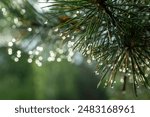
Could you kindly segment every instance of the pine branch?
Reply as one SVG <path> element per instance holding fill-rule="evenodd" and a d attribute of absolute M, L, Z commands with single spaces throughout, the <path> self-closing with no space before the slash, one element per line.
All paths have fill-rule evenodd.
<path fill-rule="evenodd" d="M 126 90 L 127 83 L 131 82 L 136 95 L 137 95 L 137 87 L 142 86 L 149 88 L 150 76 L 150 40 L 150 23 L 149 19 L 150 13 L 150 1 L 148 0 L 89 0 L 56 0 L 52 1 L 47 1 L 47 3 L 51 3 L 51 5 L 46 6 L 50 10 L 43 13 L 38 13 L 33 7 L 29 10 L 27 6 L 28 14 L 26 17 L 37 16 L 29 19 L 28 27 L 34 27 L 35 30 L 40 29 L 38 35 L 42 35 L 41 41 L 37 43 L 40 44 L 51 45 L 53 49 L 57 47 L 62 44 L 68 49 L 65 50 L 74 49 L 82 53 L 87 59 L 94 60 L 97 62 L 97 72 L 100 76 L 100 83 L 99 81 L 98 86 L 103 83 L 107 86 L 113 87 L 114 83 L 121 79 L 123 82 L 123 86 L 122 91 Z M 11 6 L 3 0 L 3 4 L 8 5 L 9 12 L 17 10 Z M 25 16 L 20 14 L 18 11 L 17 14 L 13 14 L 21 19 L 26 20 Z M 70 48 L 66 46 L 70 43 L 73 43 Z M 23 27 L 19 26 L 17 27 L 21 29 Z M 67 51 L 63 52 L 67 54 Z M 54 54 L 51 52 L 52 56 Z"/>
<path fill-rule="evenodd" d="M 72 32 L 83 25 L 87 25 L 84 31 L 81 30 L 80 33 L 77 33 L 80 38 L 78 39 L 75 47 L 81 51 L 85 56 L 89 56 L 94 57 L 99 64 L 103 63 L 105 65 L 99 66 L 98 70 L 101 77 L 101 82 L 108 77 L 108 80 L 106 80 L 106 87 L 108 84 L 112 86 L 118 73 L 119 69 L 123 69 L 122 77 L 124 77 L 124 81 L 123 90 L 125 90 L 126 83 L 128 78 L 133 78 L 133 82 L 134 91 L 136 91 L 137 84 L 141 84 L 139 80 L 140 78 L 144 82 L 143 78 L 148 82 L 149 82 L 145 76 L 146 72 L 142 67 L 141 69 L 141 63 L 148 68 L 150 67 L 148 63 L 146 65 L 144 61 L 149 59 L 150 52 L 149 51 L 149 37 L 150 31 L 144 26 L 149 25 L 148 16 L 149 6 L 143 3 L 136 1 L 130 1 L 125 3 L 122 1 L 113 1 L 115 2 L 104 0 L 82 1 L 78 0 L 68 1 L 63 2 L 60 0 L 58 1 L 56 0 L 57 6 L 58 9 L 60 5 L 63 11 L 69 9 L 71 14 L 77 11 L 71 11 L 72 7 L 78 7 L 78 10 L 87 11 L 83 15 L 77 15 L 74 19 L 69 16 L 71 21 L 64 22 L 64 26 L 68 27 L 67 32 L 68 33 Z M 138 54 L 138 57 L 135 51 L 139 51 L 137 52 L 145 55 L 141 58 Z M 127 76 L 127 75 L 129 70 L 133 71 L 131 76 Z M 71 22 L 75 22 L 77 19 L 78 21 L 70 27 Z M 88 54 L 87 54 L 86 50 L 90 48 L 92 48 Z M 146 53 L 142 50 L 148 50 Z M 146 31 L 148 34 L 143 33 Z M 88 6 L 87 8 L 82 6 Z M 137 14 L 138 11 L 141 14 Z M 142 17 L 145 17 L 144 21 Z M 85 17 L 82 16 L 85 14 Z"/>

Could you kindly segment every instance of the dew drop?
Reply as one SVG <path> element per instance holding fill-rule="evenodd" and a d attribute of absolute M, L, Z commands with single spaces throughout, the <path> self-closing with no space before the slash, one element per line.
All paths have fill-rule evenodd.
<path fill-rule="evenodd" d="M 30 57 L 28 60 L 28 63 L 32 63 L 32 59 Z"/>
<path fill-rule="evenodd" d="M 30 33 L 32 30 L 32 28 L 30 27 L 27 29 Z"/>
<path fill-rule="evenodd" d="M 20 61 L 19 60 L 19 58 L 15 57 L 14 60 L 16 62 Z"/>
<path fill-rule="evenodd" d="M 13 46 L 13 42 L 8 42 L 8 46 L 11 47 Z"/>

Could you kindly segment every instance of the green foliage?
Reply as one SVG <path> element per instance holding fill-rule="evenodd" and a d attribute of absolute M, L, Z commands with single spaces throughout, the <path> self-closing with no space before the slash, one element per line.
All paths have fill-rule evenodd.
<path fill-rule="evenodd" d="M 38 12 L 33 6 L 30 1 L 24 0 L 20 3 L 9 0 L 2 0 L 1 2 L 4 7 L 6 7 L 7 13 L 1 13 L 4 19 L 5 19 L 10 23 L 11 31 L 11 35 L 16 38 L 17 42 L 15 44 L 26 51 L 29 51 L 34 54 L 29 54 L 29 60 L 34 59 L 39 66 L 41 66 L 41 61 L 36 59 L 40 56 L 37 52 L 37 46 L 41 46 L 45 48 L 44 51 L 50 51 L 50 55 L 54 57 L 50 57 L 43 52 L 42 56 L 49 61 L 53 61 L 55 59 L 59 61 L 63 58 L 67 58 L 68 61 L 71 61 L 74 55 L 72 55 L 73 49 L 76 51 L 80 51 L 88 60 L 92 60 L 97 62 L 96 74 L 99 74 L 100 80 L 98 87 L 102 82 L 106 87 L 108 86 L 112 87 L 116 82 L 121 81 L 123 85 L 122 91 L 126 90 L 127 82 L 132 83 L 135 94 L 137 95 L 137 88 L 141 86 L 145 86 L 146 88 L 150 88 L 149 84 L 150 84 L 150 43 L 150 0 L 49 0 L 43 3 L 47 3 L 47 6 L 42 9 L 49 8 L 49 10 L 42 12 Z M 38 3 L 42 5 L 42 2 Z"/>
<path fill-rule="evenodd" d="M 96 89 L 96 85 L 98 81 L 99 80 L 95 77 L 92 76 L 94 75 L 91 71 L 91 70 L 84 65 L 78 66 L 76 66 L 72 64 L 65 61 L 64 61 L 59 64 L 56 62 L 51 63 L 47 64 L 44 64 L 42 68 L 38 67 L 33 63 L 34 64 L 27 64 L 27 55 L 26 53 L 22 53 L 22 57 L 25 59 L 22 59 L 18 62 L 14 62 L 7 53 L 7 48 L 5 47 L 1 47 L 0 50 L 0 99 L 6 99 L 4 100 L 11 99 L 43 99 L 90 99 L 88 100 L 95 99 L 108 99 L 106 92 L 105 93 L 103 89 Z"/>
<path fill-rule="evenodd" d="M 100 82 L 98 85 L 98 87 L 101 82 L 105 82 L 105 86 L 109 86 L 113 87 L 117 75 L 120 75 L 120 78 L 123 78 L 124 82 L 123 90 L 127 89 L 126 88 L 126 82 L 128 81 L 132 82 L 135 93 L 136 93 L 136 88 L 142 85 L 149 88 L 149 81 L 150 75 L 149 76 L 150 63 L 149 65 L 150 59 L 150 24 L 149 20 L 150 12 L 149 0 L 129 0 L 131 1 L 118 0 L 114 1 L 112 0 L 54 0 L 50 6 L 50 14 L 56 14 L 56 18 L 60 19 L 60 16 L 62 16 L 61 19 L 63 22 L 59 25 L 60 31 L 64 33 L 64 35 L 69 34 L 76 36 L 75 43 L 76 41 L 75 48 L 77 49 L 89 58 L 96 60 L 98 63 L 98 67 L 97 69 L 100 75 Z M 122 73 L 118 72 L 121 71 Z"/>
<path fill-rule="evenodd" d="M 33 80 L 32 77 L 33 75 L 32 70 L 32 66 L 26 62 L 27 61 L 21 60 L 21 61 L 17 63 L 13 61 L 7 53 L 7 48 L 5 47 L 1 47 L 0 50 L 0 84 L 0 99 L 31 99 L 35 99 L 34 86 Z M 24 53 L 22 57 L 27 59 L 27 54 Z"/>
<path fill-rule="evenodd" d="M 69 99 L 80 99 L 89 100 L 94 99 L 92 100 L 99 99 L 108 99 L 106 92 L 102 88 L 96 89 L 96 85 L 98 81 L 98 79 L 97 78 L 92 75 L 94 75 L 89 68 L 88 68 L 84 65 L 76 66 L 72 64 L 65 61 L 60 62 L 62 63 L 52 62 L 54 63 L 44 64 L 42 69 L 35 66 L 34 67 L 35 79 L 34 77 L 36 88 L 37 86 L 36 92 L 38 100 L 39 99 Z"/>

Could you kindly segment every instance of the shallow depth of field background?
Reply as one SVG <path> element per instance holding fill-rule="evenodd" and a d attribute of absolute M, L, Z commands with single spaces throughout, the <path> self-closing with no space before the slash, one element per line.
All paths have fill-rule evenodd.
<path fill-rule="evenodd" d="M 138 89 L 138 97 L 135 97 L 132 85 L 129 84 L 126 92 L 122 92 L 121 82 L 117 84 L 112 88 L 104 88 L 103 84 L 97 89 L 97 85 L 99 81 L 99 76 L 96 76 L 94 73 L 95 66 L 89 65 L 83 57 L 79 64 L 75 64 L 68 62 L 64 60 L 60 62 L 44 62 L 42 67 L 38 67 L 34 62 L 29 64 L 27 61 L 28 57 L 26 52 L 22 53 L 22 57 L 18 62 L 14 62 L 11 56 L 8 55 L 8 50 L 6 41 L 12 38 L 10 34 L 10 30 L 12 30 L 11 23 L 4 19 L 14 20 L 11 15 L 4 15 L 5 8 L 0 4 L 0 99 L 62 99 L 66 100 L 67 99 L 84 99 L 93 100 L 98 99 L 96 100 L 103 99 L 150 99 L 150 92 L 143 88 Z M 26 23 L 28 22 L 23 22 Z"/>

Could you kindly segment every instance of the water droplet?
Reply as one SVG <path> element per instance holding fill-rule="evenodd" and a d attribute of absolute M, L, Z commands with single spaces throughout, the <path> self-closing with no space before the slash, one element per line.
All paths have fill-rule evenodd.
<path fill-rule="evenodd" d="M 119 69 L 119 72 L 122 72 L 122 69 Z"/>
<path fill-rule="evenodd" d="M 89 60 L 88 58 L 87 63 L 89 63 L 90 65 L 91 62 L 90 58 Z"/>
<path fill-rule="evenodd" d="M 42 65 L 42 63 L 40 62 L 37 64 L 40 68 Z"/>
<path fill-rule="evenodd" d="M 24 10 L 23 8 L 21 11 L 21 14 L 25 14 L 26 12 L 25 8 Z"/>
<path fill-rule="evenodd" d="M 12 48 L 8 48 L 8 55 L 12 55 Z"/>
<path fill-rule="evenodd" d="M 87 54 L 90 54 L 92 52 L 89 50 L 88 49 Z"/>
<path fill-rule="evenodd" d="M 102 61 L 99 65 L 101 65 L 99 66 L 103 65 Z"/>
<path fill-rule="evenodd" d="M 18 49 L 17 54 L 21 54 L 21 51 L 19 50 Z"/>
<path fill-rule="evenodd" d="M 39 51 L 43 51 L 43 47 L 37 46 L 36 50 L 37 49 Z"/>
<path fill-rule="evenodd" d="M 70 36 L 71 35 L 67 35 L 68 39 Z"/>
<path fill-rule="evenodd" d="M 65 40 L 66 38 L 66 36 L 63 36 L 62 39 Z"/>
<path fill-rule="evenodd" d="M 35 62 L 40 68 L 42 65 L 42 64 L 39 60 L 35 60 Z"/>
<path fill-rule="evenodd" d="M 60 33 L 59 36 L 61 37 L 63 34 L 64 33 Z"/>
<path fill-rule="evenodd" d="M 55 57 L 49 57 L 46 59 L 50 62 L 55 61 Z"/>
<path fill-rule="evenodd" d="M 19 60 L 19 58 L 15 57 L 14 60 L 16 62 L 20 61 Z"/>
<path fill-rule="evenodd" d="M 149 65 L 149 61 L 145 61 L 147 62 L 145 63 Z"/>
<path fill-rule="evenodd" d="M 12 42 L 15 43 L 16 41 L 15 37 L 14 39 L 13 37 Z"/>
<path fill-rule="evenodd" d="M 122 71 L 124 74 L 126 71 L 124 67 Z"/>
<path fill-rule="evenodd" d="M 8 15 L 7 14 L 6 8 L 3 8 L 1 9 L 4 16 Z"/>
<path fill-rule="evenodd" d="M 106 83 L 103 85 L 107 86 L 109 84 Z"/>
<path fill-rule="evenodd" d="M 28 60 L 28 63 L 32 63 L 32 59 L 30 57 Z"/>
<path fill-rule="evenodd" d="M 52 51 L 49 52 L 51 57 L 56 57 L 56 54 Z"/>
<path fill-rule="evenodd" d="M 13 42 L 8 42 L 8 46 L 11 47 L 13 46 Z"/>
<path fill-rule="evenodd" d="M 145 77 L 148 77 L 148 74 L 145 74 Z"/>
<path fill-rule="evenodd" d="M 85 30 L 85 26 L 81 26 L 81 30 Z"/>
<path fill-rule="evenodd" d="M 33 51 L 29 51 L 28 54 L 31 55 L 33 54 Z"/>
<path fill-rule="evenodd" d="M 17 54 L 17 57 L 20 58 L 21 56 L 21 54 Z"/>
<path fill-rule="evenodd" d="M 61 62 L 61 58 L 57 58 L 57 62 Z"/>
<path fill-rule="evenodd" d="M 44 23 L 45 25 L 48 24 L 48 21 L 45 21 Z"/>
<path fill-rule="evenodd" d="M 147 71 L 150 71 L 150 68 L 147 68 Z"/>
<path fill-rule="evenodd" d="M 18 18 L 14 18 L 14 23 L 17 24 L 18 24 L 19 21 Z"/>
<path fill-rule="evenodd" d="M 37 51 L 35 51 L 35 55 L 39 55 L 39 52 Z"/>
<path fill-rule="evenodd" d="M 41 61 L 44 59 L 42 58 L 44 57 L 40 56 L 37 58 Z"/>
<path fill-rule="evenodd" d="M 32 28 L 30 27 L 27 29 L 30 33 L 32 30 Z"/>
<path fill-rule="evenodd" d="M 56 50 L 59 54 L 63 54 L 64 50 L 63 52 L 63 49 L 57 48 Z"/>
<path fill-rule="evenodd" d="M 67 60 L 68 62 L 72 62 L 73 61 L 71 57 L 69 56 L 67 56 Z"/>
<path fill-rule="evenodd" d="M 99 75 L 99 72 L 97 71 L 93 72 L 96 74 L 94 75 Z"/>
<path fill-rule="evenodd" d="M 77 14 L 74 14 L 73 17 L 74 18 L 78 16 Z"/>
<path fill-rule="evenodd" d="M 112 90 L 114 87 L 115 86 L 111 86 Z"/>
<path fill-rule="evenodd" d="M 58 32 L 60 30 L 57 28 L 53 31 Z"/>
<path fill-rule="evenodd" d="M 76 11 L 77 14 L 81 13 L 79 12 L 81 11 Z"/>
<path fill-rule="evenodd" d="M 127 73 L 127 76 L 131 76 L 131 74 L 129 73 Z"/>

